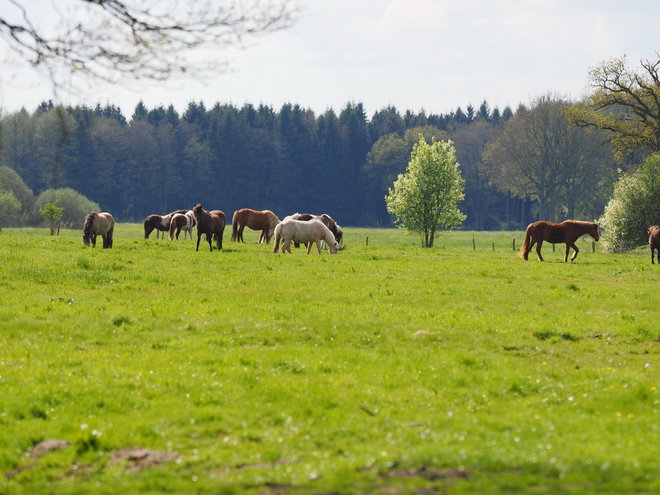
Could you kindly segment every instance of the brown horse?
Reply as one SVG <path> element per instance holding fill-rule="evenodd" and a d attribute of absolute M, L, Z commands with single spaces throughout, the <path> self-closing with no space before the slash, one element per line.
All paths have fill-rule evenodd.
<path fill-rule="evenodd" d="M 188 210 L 185 214 L 177 213 L 172 216 L 169 229 L 169 240 L 173 240 L 176 235 L 177 241 L 182 229 L 184 232 L 184 241 L 186 238 L 186 234 L 189 234 L 192 241 L 192 229 L 195 225 L 195 218 L 192 210 Z"/>
<path fill-rule="evenodd" d="M 193 208 L 193 212 L 197 226 L 197 244 L 196 251 L 198 251 L 201 237 L 202 234 L 206 234 L 206 238 L 209 244 L 211 253 L 213 249 L 212 242 L 212 236 L 217 240 L 217 248 L 218 250 L 222 249 L 222 243 L 226 220 L 225 214 L 219 210 L 215 210 L 208 212 L 204 210 L 202 204 L 198 204 Z"/>
<path fill-rule="evenodd" d="M 83 229 L 82 239 L 85 246 L 90 246 L 90 240 L 92 247 L 95 247 L 97 235 L 101 235 L 103 240 L 103 248 L 112 248 L 113 243 L 114 219 L 111 214 L 106 212 L 98 213 L 92 211 L 86 216 Z"/>
<path fill-rule="evenodd" d="M 158 239 L 160 232 L 164 232 L 163 234 L 163 238 L 166 237 L 164 233 L 168 231 L 173 214 L 170 213 L 164 216 L 153 214 L 146 217 L 143 223 L 144 231 L 144 238 L 148 239 L 151 233 L 156 229 L 156 234 Z"/>
<path fill-rule="evenodd" d="M 541 248 L 543 241 L 554 243 L 565 243 L 566 247 L 565 252 L 564 262 L 568 262 L 568 257 L 571 247 L 575 251 L 571 259 L 571 262 L 577 257 L 579 250 L 575 243 L 578 238 L 585 234 L 589 234 L 595 241 L 599 241 L 598 227 L 598 223 L 567 220 L 559 224 L 545 221 L 538 221 L 529 225 L 526 230 L 524 243 L 520 250 L 520 255 L 526 260 L 528 260 L 528 255 L 535 243 L 537 244 L 536 250 L 539 261 L 544 261 L 541 252 Z"/>
<path fill-rule="evenodd" d="M 654 250 L 658 250 L 658 261 L 660 264 L 660 227 L 654 225 L 650 227 L 647 231 L 649 235 L 649 240 L 648 240 L 651 253 L 651 259 L 653 265 L 654 263 Z"/>
<path fill-rule="evenodd" d="M 260 240 L 257 242 L 262 243 L 262 242 L 269 243 L 275 228 L 279 222 L 278 218 L 271 210 L 256 211 L 248 208 L 244 208 L 234 212 L 232 220 L 232 230 L 231 241 L 244 242 L 243 237 L 243 231 L 246 226 L 253 230 L 261 230 Z"/>

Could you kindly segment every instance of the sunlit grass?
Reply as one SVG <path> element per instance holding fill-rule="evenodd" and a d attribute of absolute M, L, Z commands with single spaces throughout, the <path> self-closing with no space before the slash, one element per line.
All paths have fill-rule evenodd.
<path fill-rule="evenodd" d="M 579 241 L 581 252 L 575 263 L 562 264 L 563 250 L 544 246 L 545 263 L 521 261 L 514 249 L 523 239 L 520 233 L 452 233 L 439 238 L 434 249 L 421 249 L 418 240 L 395 230 L 346 229 L 346 243 L 338 255 L 271 254 L 271 246 L 253 244 L 259 234 L 246 231 L 246 244 L 226 243 L 224 252 L 195 251 L 193 241 L 143 240 L 139 225 L 118 225 L 113 250 L 84 248 L 78 231 L 51 238 L 45 229 L 5 229 L 0 235 L 0 329 L 0 470 L 20 472 L 0 479 L 0 493 L 125 493 L 260 493 L 269 489 L 295 493 L 407 493 L 416 487 L 456 493 L 499 491 L 625 492 L 660 488 L 653 473 L 658 459 L 658 345 L 660 330 L 656 323 L 660 274 L 646 256 L 593 254 L 591 242 Z M 178 460 L 129 473 L 130 462 L 112 462 L 112 452 L 132 446 L 179 453 Z M 24 457 L 31 447 L 46 439 L 67 439 L 72 445 L 36 460 Z"/>

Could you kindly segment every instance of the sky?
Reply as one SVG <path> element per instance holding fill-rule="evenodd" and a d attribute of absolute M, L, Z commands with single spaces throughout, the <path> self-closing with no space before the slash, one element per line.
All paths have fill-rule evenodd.
<path fill-rule="evenodd" d="M 656 32 L 660 23 L 660 4 L 653 0 L 630 0 L 626 2 L 604 0 L 298 0 L 304 12 L 292 28 L 252 41 L 250 48 L 217 54 L 231 59 L 231 71 L 206 81 L 180 80 L 167 83 L 144 82 L 128 89 L 119 85 L 95 84 L 84 92 L 58 94 L 60 103 L 69 104 L 104 105 L 109 103 L 120 107 L 128 118 L 140 100 L 149 108 L 173 105 L 181 114 L 191 101 L 204 103 L 208 109 L 216 103 L 269 105 L 277 109 L 287 102 L 322 113 L 331 108 L 338 112 L 349 103 L 362 103 L 369 117 L 386 106 L 394 105 L 400 112 L 446 113 L 487 101 L 491 109 L 518 106 L 550 92 L 576 100 L 589 92 L 589 70 L 610 58 L 626 55 L 631 68 L 638 68 L 640 60 L 659 58 L 660 40 Z M 32 112 L 40 102 L 54 97 L 49 83 L 32 70 L 0 67 L 0 108 L 7 114 L 24 107 Z M 23 0 L 37 5 L 47 0 Z"/>

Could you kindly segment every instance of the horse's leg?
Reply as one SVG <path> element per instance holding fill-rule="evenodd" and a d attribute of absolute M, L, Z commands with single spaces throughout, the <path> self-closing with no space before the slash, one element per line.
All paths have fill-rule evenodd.
<path fill-rule="evenodd" d="M 241 224 L 237 232 L 237 240 L 240 242 L 244 242 L 243 235 L 243 233 L 245 226 L 244 224 Z"/>
<path fill-rule="evenodd" d="M 197 240 L 196 251 L 200 250 L 199 249 L 199 247 L 201 236 L 201 234 L 198 229 Z"/>
<path fill-rule="evenodd" d="M 282 247 L 282 251 L 283 253 L 287 251 L 290 253 L 291 253 L 291 241 L 289 240 L 290 241 L 285 241 Z"/>
<path fill-rule="evenodd" d="M 211 253 L 213 249 L 212 246 L 212 235 L 211 233 L 207 233 L 206 235 L 207 243 L 208 241 L 210 248 Z"/>
<path fill-rule="evenodd" d="M 539 240 L 536 244 L 536 251 L 538 256 L 538 260 L 540 261 L 544 261 L 544 260 L 541 254 L 541 249 L 543 242 L 543 240 Z"/>
<path fill-rule="evenodd" d="M 314 242 L 309 242 L 308 244 L 307 242 L 306 248 L 307 246 L 306 253 L 306 254 L 310 254 L 313 243 Z"/>
<path fill-rule="evenodd" d="M 572 257 L 571 256 L 571 261 L 575 260 L 578 254 L 579 250 L 575 243 L 567 243 L 566 246 L 566 250 L 564 262 L 567 262 L 569 251 L 571 247 L 574 249 L 574 253 Z"/>
<path fill-rule="evenodd" d="M 319 255 L 321 254 L 322 246 L 322 242 L 323 241 L 320 240 L 316 241 L 317 249 Z M 310 242 L 310 248 L 313 243 Z"/>

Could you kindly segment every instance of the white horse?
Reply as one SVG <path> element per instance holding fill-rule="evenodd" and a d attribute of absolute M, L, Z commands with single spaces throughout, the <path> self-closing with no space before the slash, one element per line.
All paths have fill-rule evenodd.
<path fill-rule="evenodd" d="M 292 241 L 307 245 L 307 254 L 311 253 L 312 243 L 316 243 L 318 252 L 321 255 L 321 242 L 324 240 L 329 247 L 330 254 L 338 254 L 338 244 L 333 234 L 320 220 L 316 219 L 307 221 L 291 220 L 283 220 L 276 226 L 273 253 L 277 253 L 279 248 L 280 242 L 283 242 L 282 252 L 288 251 L 291 253 L 290 245 Z"/>
<path fill-rule="evenodd" d="M 185 214 L 178 213 L 174 214 L 171 218 L 169 230 L 169 240 L 173 240 L 176 234 L 176 239 L 178 240 L 181 230 L 184 230 L 184 241 L 186 238 L 186 233 L 190 234 L 190 239 L 193 240 L 192 233 L 192 229 L 196 224 L 193 212 L 192 210 L 188 210 Z"/>

